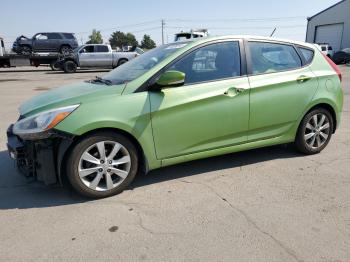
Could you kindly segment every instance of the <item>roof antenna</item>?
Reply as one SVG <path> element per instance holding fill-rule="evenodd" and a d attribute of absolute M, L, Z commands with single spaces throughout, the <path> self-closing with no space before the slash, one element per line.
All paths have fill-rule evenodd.
<path fill-rule="evenodd" d="M 270 36 L 271 38 L 274 34 L 276 30 L 276 29 L 275 27 Z"/>

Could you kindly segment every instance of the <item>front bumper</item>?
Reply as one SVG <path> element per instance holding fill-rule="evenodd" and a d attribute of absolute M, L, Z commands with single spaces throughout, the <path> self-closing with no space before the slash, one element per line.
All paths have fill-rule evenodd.
<path fill-rule="evenodd" d="M 59 180 L 59 173 L 60 169 L 57 164 L 62 162 L 58 160 L 57 152 L 63 139 L 53 136 L 47 139 L 37 140 L 24 140 L 17 136 L 13 132 L 13 124 L 7 129 L 7 140 L 8 138 L 7 146 L 10 157 L 15 161 L 18 168 L 21 173 L 28 177 L 33 177 L 37 180 L 43 182 L 47 185 L 57 183 Z"/>

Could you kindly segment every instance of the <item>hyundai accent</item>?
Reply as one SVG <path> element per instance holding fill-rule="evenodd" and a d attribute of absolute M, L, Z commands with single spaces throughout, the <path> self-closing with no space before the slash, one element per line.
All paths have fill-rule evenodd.
<path fill-rule="evenodd" d="M 138 173 L 187 161 L 256 148 L 293 142 L 298 150 L 305 154 L 317 154 L 325 148 L 339 125 L 343 101 L 343 92 L 341 88 L 341 73 L 335 64 L 312 44 L 260 37 L 237 36 L 203 38 L 195 41 L 180 42 L 164 45 L 147 52 L 101 77 L 82 83 L 61 87 L 35 97 L 19 106 L 20 117 L 17 122 L 8 129 L 8 151 L 23 173 L 47 184 L 61 183 L 65 177 L 77 192 L 91 198 L 102 198 L 120 193 L 129 185 Z"/>

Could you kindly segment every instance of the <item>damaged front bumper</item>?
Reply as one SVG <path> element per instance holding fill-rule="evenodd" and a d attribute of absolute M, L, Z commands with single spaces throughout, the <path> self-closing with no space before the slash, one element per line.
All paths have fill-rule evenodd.
<path fill-rule="evenodd" d="M 51 132 L 49 138 L 38 140 L 24 140 L 13 133 L 13 124 L 7 129 L 7 146 L 10 157 L 14 159 L 18 168 L 21 173 L 28 177 L 33 177 L 39 181 L 43 182 L 47 185 L 54 184 L 61 182 L 62 164 L 64 156 L 74 138 L 66 134 Z"/>

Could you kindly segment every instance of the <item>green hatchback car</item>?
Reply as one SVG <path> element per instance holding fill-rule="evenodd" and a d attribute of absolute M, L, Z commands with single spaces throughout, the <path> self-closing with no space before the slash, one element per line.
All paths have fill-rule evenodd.
<path fill-rule="evenodd" d="M 24 173 L 48 184 L 59 183 L 66 177 L 75 190 L 88 197 L 97 198 L 105 197 L 120 193 L 128 186 L 138 173 L 187 161 L 261 147 L 293 142 L 298 150 L 305 154 L 316 154 L 325 148 L 339 124 L 343 101 L 343 92 L 341 88 L 341 75 L 336 65 L 326 57 L 312 44 L 259 37 L 226 36 L 206 38 L 194 41 L 171 43 L 154 49 L 106 74 L 103 78 L 98 78 L 82 83 L 61 87 L 35 97 L 21 105 L 19 120 L 8 128 L 8 149 L 11 156 Z"/>

